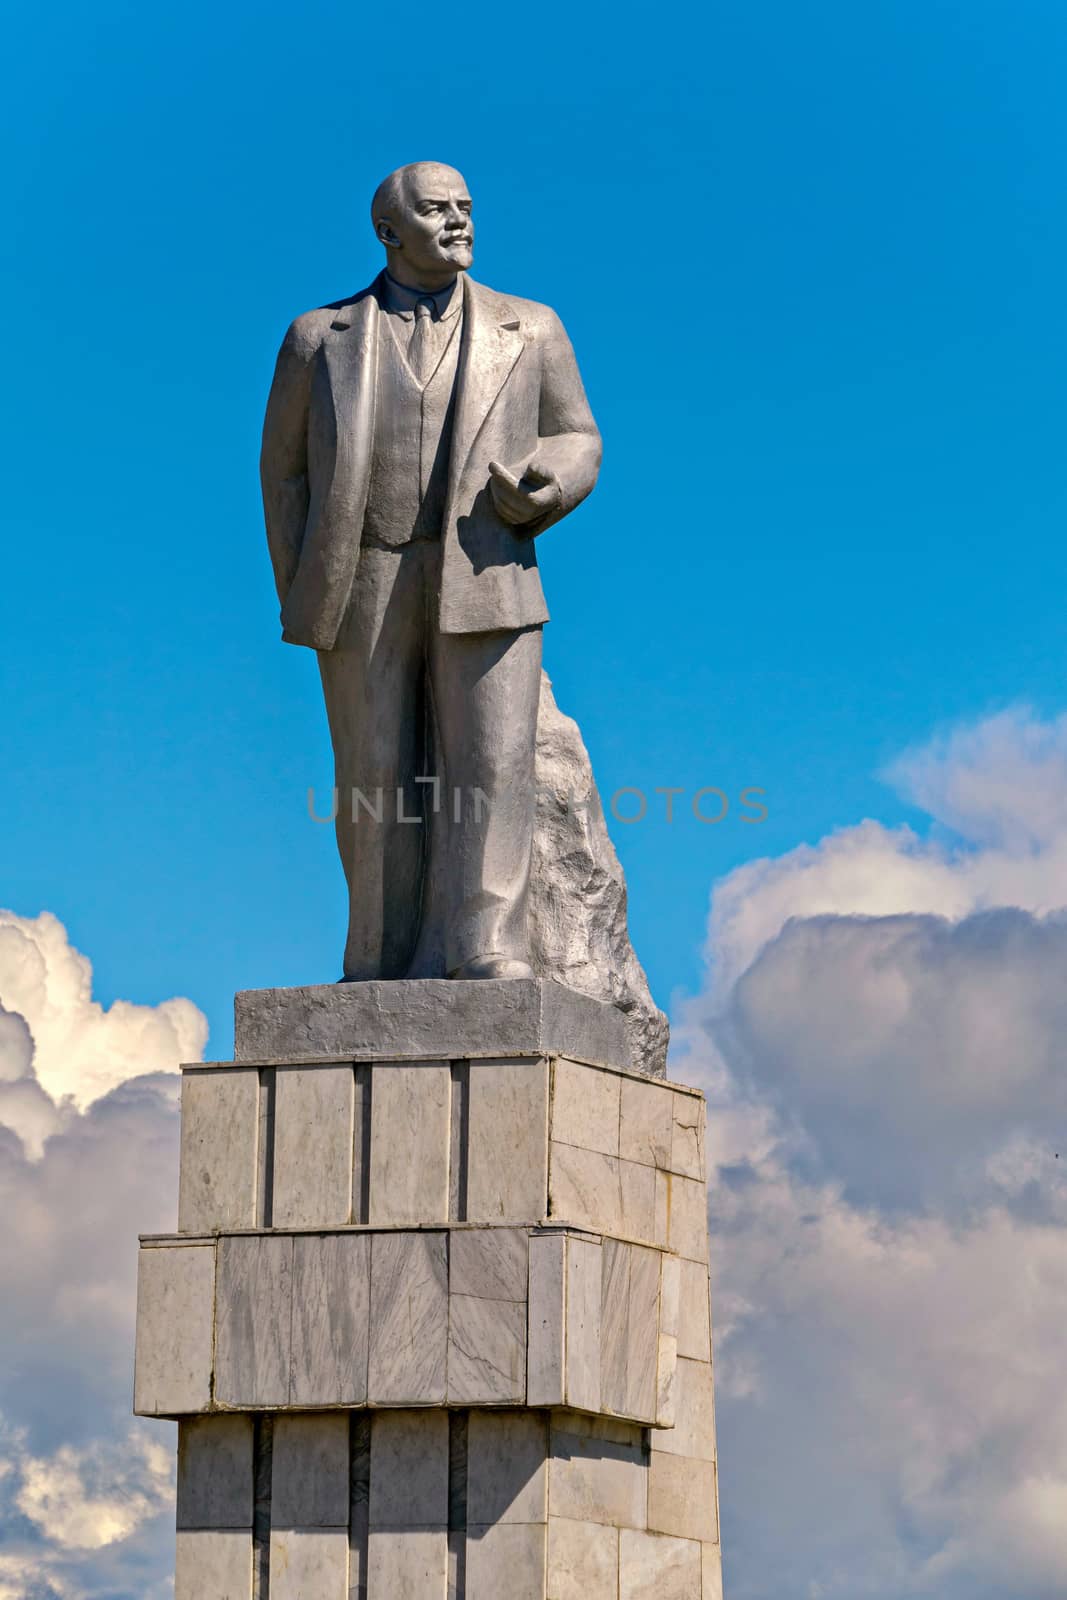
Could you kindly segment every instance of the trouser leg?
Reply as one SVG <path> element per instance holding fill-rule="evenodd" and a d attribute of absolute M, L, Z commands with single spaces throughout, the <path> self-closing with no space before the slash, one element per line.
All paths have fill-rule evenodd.
<path fill-rule="evenodd" d="M 440 800 L 447 818 L 444 878 L 446 971 L 451 972 L 474 958 L 492 955 L 528 961 L 526 911 L 534 816 L 534 761 L 542 646 L 540 627 L 478 634 L 434 634 L 430 646 L 430 679 L 445 787 Z"/>
<path fill-rule="evenodd" d="M 421 769 L 422 733 L 420 683 L 423 673 L 424 619 L 423 551 L 409 547 L 391 551 L 372 547 L 362 550 L 353 595 L 338 648 L 318 655 L 335 759 L 335 780 L 338 792 L 337 843 L 349 890 L 349 926 L 344 958 L 344 976 L 354 979 L 402 977 L 406 974 L 419 925 L 425 832 L 420 818 L 421 793 L 413 781 Z"/>

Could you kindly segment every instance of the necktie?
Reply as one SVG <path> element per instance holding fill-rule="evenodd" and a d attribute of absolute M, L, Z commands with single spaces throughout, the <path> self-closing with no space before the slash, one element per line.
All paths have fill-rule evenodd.
<path fill-rule="evenodd" d="M 432 374 L 434 362 L 434 332 L 432 320 L 433 301 L 421 298 L 415 306 L 415 323 L 408 350 L 409 363 L 416 379 L 420 385 L 424 385 Z"/>

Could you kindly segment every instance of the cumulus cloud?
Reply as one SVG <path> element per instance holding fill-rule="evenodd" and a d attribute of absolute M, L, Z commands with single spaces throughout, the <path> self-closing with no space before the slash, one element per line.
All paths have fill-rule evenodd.
<path fill-rule="evenodd" d="M 173 1427 L 137 1422 L 130 1416 L 138 1231 L 165 1231 L 175 1226 L 179 1061 L 201 1058 L 208 1030 L 202 1014 L 186 999 L 151 1007 L 118 1002 L 106 1010 L 92 999 L 90 963 L 71 947 L 61 923 L 47 913 L 31 920 L 0 911 L 0 1212 L 9 1221 L 0 1238 L 0 1600 L 160 1600 L 169 1591 L 173 1557 Z"/>
<path fill-rule="evenodd" d="M 1067 1287 L 1067 717 L 1046 723 L 1019 709 L 949 733 L 897 761 L 888 775 L 931 819 L 924 833 L 866 822 L 775 860 L 750 863 L 715 888 L 709 921 L 707 986 L 676 1026 L 676 1074 L 701 1079 L 710 1093 L 721 1468 L 727 1588 L 732 1600 L 902 1600 L 1050 1600 L 1067 1592 L 1067 1406 L 1062 1359 Z"/>

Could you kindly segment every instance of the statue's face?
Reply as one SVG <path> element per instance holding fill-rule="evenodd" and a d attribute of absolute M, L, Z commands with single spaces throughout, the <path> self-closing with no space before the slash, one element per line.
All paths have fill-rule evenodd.
<path fill-rule="evenodd" d="M 420 270 L 438 273 L 447 265 L 457 271 L 469 269 L 473 259 L 473 229 L 471 199 L 462 176 L 450 167 L 427 163 L 413 168 L 405 176 L 401 201 L 388 221 L 396 243 L 382 234 L 383 242 L 399 247 L 407 264 L 416 273 Z"/>

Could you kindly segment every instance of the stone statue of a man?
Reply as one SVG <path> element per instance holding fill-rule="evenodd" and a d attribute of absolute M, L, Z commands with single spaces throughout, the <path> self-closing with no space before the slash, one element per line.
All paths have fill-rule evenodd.
<path fill-rule="evenodd" d="M 472 202 L 461 174 L 437 162 L 398 168 L 379 186 L 372 203 L 373 226 L 386 251 L 386 270 L 362 293 L 297 317 L 282 344 L 267 410 L 261 455 L 265 518 L 286 641 L 317 650 L 336 763 L 338 846 L 349 886 L 350 916 L 343 975 L 349 979 L 428 977 L 530 977 L 526 908 L 534 812 L 534 760 L 545 606 L 533 539 L 579 504 L 595 485 L 602 448 L 566 332 L 549 307 L 494 292 L 467 277 L 473 246 Z"/>

